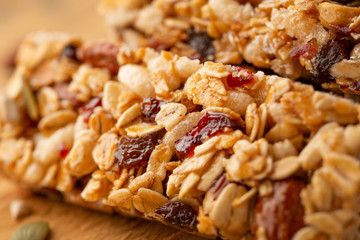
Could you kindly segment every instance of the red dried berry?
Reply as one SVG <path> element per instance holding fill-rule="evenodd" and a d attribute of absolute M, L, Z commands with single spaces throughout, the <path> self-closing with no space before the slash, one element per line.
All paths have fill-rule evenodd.
<path fill-rule="evenodd" d="M 151 98 L 147 98 L 143 99 L 141 107 L 141 116 L 143 121 L 147 122 L 151 122 L 151 123 L 155 122 L 155 119 L 157 114 L 161 109 L 161 104 L 162 106 L 165 102 L 157 100 L 157 99 L 150 97 Z"/>
<path fill-rule="evenodd" d="M 78 109 L 79 113 L 84 115 L 84 122 L 87 124 L 91 116 L 94 111 L 95 108 L 99 106 L 102 106 L 102 103 L 101 98 L 93 98 L 87 103 Z"/>
<path fill-rule="evenodd" d="M 192 156 L 194 152 L 195 147 L 199 145 L 209 138 L 225 131 L 225 127 L 226 128 L 234 129 L 235 125 L 229 118 L 226 114 L 213 112 L 206 112 L 199 121 L 197 125 L 190 131 L 186 135 L 179 139 L 175 143 L 176 155 L 181 159 L 187 158 Z"/>
<path fill-rule="evenodd" d="M 360 91 L 360 82 L 355 82 L 351 83 L 348 87 L 350 89 L 354 91 Z"/>
<path fill-rule="evenodd" d="M 239 67 L 238 68 L 238 72 L 234 74 L 237 76 L 235 76 L 231 73 L 232 74 L 228 75 L 226 80 L 229 87 L 233 88 L 237 87 L 241 87 L 254 81 L 254 75 L 252 71 Z"/>
<path fill-rule="evenodd" d="M 157 214 L 165 223 L 177 226 L 177 227 L 184 228 L 192 230 L 196 230 L 197 220 L 197 214 L 195 210 L 190 206 L 185 204 L 185 203 L 178 201 L 176 202 L 169 202 L 165 204 L 161 207 L 155 210 L 155 214 Z"/>
<path fill-rule="evenodd" d="M 308 43 L 294 48 L 290 53 L 290 57 L 300 59 L 298 58 L 302 57 L 306 59 L 311 59 L 315 56 L 317 51 L 316 47 L 314 47 L 314 45 L 310 43 Z"/>
<path fill-rule="evenodd" d="M 130 168 L 135 166 L 139 167 L 141 166 L 145 166 L 152 152 L 161 139 L 166 131 L 162 130 L 157 132 L 149 134 L 145 136 L 137 137 L 132 138 L 127 136 L 120 136 L 119 143 L 116 149 L 115 156 L 120 167 Z"/>
<path fill-rule="evenodd" d="M 352 35 L 350 34 L 355 33 L 355 30 L 347 26 L 343 26 L 339 25 L 329 24 L 330 27 L 335 30 L 343 34 L 348 35 Z"/>
<path fill-rule="evenodd" d="M 61 157 L 61 158 L 65 158 L 68 154 L 70 152 L 70 148 L 69 150 L 63 143 L 59 145 L 58 148 L 59 153 Z"/>
<path fill-rule="evenodd" d="M 306 186 L 302 181 L 294 179 L 288 179 L 274 183 L 272 196 L 265 197 L 260 197 L 257 201 L 255 211 L 255 234 L 258 228 L 264 228 L 266 236 L 268 240 L 287 240 L 292 239 L 292 237 L 298 230 L 304 226 L 304 210 L 301 203 L 300 192 Z"/>
<path fill-rule="evenodd" d="M 209 190 L 213 195 L 215 200 L 219 197 L 222 191 L 229 183 L 229 182 L 226 177 L 226 176 L 225 172 L 212 186 Z"/>
<path fill-rule="evenodd" d="M 77 52 L 77 56 L 80 60 L 88 63 L 95 67 L 105 68 L 109 70 L 112 74 L 116 75 L 117 74 L 119 69 L 119 65 L 117 59 L 117 54 L 119 51 L 119 47 L 116 45 L 112 43 L 106 42 L 99 42 L 86 47 L 80 48 Z"/>

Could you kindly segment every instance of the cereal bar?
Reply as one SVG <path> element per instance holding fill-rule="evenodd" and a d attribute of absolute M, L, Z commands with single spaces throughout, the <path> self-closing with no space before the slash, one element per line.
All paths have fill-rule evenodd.
<path fill-rule="evenodd" d="M 121 41 L 133 47 L 148 46 L 160 50 L 169 50 L 174 53 L 203 61 L 213 61 L 230 64 L 239 64 L 245 61 L 259 68 L 270 69 L 281 76 L 296 79 L 300 78 L 338 93 L 344 93 L 354 98 L 360 94 L 359 50 L 360 24 L 360 14 L 359 1 L 299 0 L 269 0 L 265 1 L 257 0 L 242 1 L 236 0 L 183 0 L 125 1 L 103 0 L 100 7 L 108 25 L 112 28 Z"/>
<path fill-rule="evenodd" d="M 37 32 L 28 36 L 22 44 L 17 56 L 17 67 L 0 96 L 0 168 L 2 173 L 36 191 L 51 192 L 62 196 L 65 201 L 104 211 L 114 212 L 161 222 L 179 229 L 211 238 L 235 239 L 302 240 L 327 239 L 359 239 L 360 183 L 360 105 L 349 100 L 314 90 L 312 86 L 273 75 L 267 75 L 260 71 L 255 72 L 236 66 L 212 62 L 203 63 L 165 51 L 159 52 L 149 48 L 133 50 L 108 41 L 84 42 L 73 36 L 61 33 Z"/>

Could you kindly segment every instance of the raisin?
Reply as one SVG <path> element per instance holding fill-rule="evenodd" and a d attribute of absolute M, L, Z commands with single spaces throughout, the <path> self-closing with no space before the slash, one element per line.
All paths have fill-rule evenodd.
<path fill-rule="evenodd" d="M 309 43 L 293 48 L 291 52 L 290 53 L 290 57 L 300 59 L 298 58 L 302 57 L 306 59 L 312 59 L 315 55 L 317 51 L 316 47 L 314 47 L 314 45 L 310 43 Z"/>
<path fill-rule="evenodd" d="M 112 74 L 116 75 L 117 74 L 119 69 L 119 65 L 117 59 L 117 53 L 119 52 L 119 48 L 117 45 L 107 42 L 101 42 L 82 48 L 80 48 L 77 52 L 77 56 L 80 60 L 88 63 L 95 67 L 105 68 L 109 70 Z"/>
<path fill-rule="evenodd" d="M 215 201 L 218 197 L 219 197 L 222 191 L 229 183 L 228 179 L 226 178 L 226 174 L 224 173 L 213 185 L 209 190 L 213 195 Z"/>
<path fill-rule="evenodd" d="M 65 158 L 68 154 L 70 152 L 70 148 L 69 150 L 63 143 L 59 145 L 58 148 L 59 153 L 61 157 L 61 158 Z"/>
<path fill-rule="evenodd" d="M 147 122 L 151 122 L 151 123 L 155 122 L 155 119 L 158 112 L 160 111 L 161 107 L 165 102 L 157 100 L 157 99 L 150 97 L 151 98 L 147 98 L 143 99 L 141 107 L 141 116 L 143 121 Z"/>
<path fill-rule="evenodd" d="M 84 122 L 87 124 L 91 116 L 94 111 L 95 108 L 99 106 L 102 106 L 102 103 L 101 98 L 93 98 L 87 103 L 81 107 L 80 106 L 79 113 L 84 115 Z"/>
<path fill-rule="evenodd" d="M 254 75 L 252 71 L 239 67 L 236 69 L 238 70 L 237 73 L 234 74 L 237 76 L 233 76 L 233 74 L 228 75 L 226 80 L 229 87 L 233 88 L 237 87 L 241 87 L 254 81 Z"/>
<path fill-rule="evenodd" d="M 78 60 L 76 53 L 78 47 L 74 44 L 72 43 L 70 43 L 66 46 L 65 46 L 62 52 L 62 56 L 66 57 L 67 58 L 71 59 L 75 61 L 79 61 Z"/>
<path fill-rule="evenodd" d="M 115 157 L 120 167 L 130 168 L 135 166 L 138 167 L 145 166 L 152 152 L 158 143 L 158 141 L 162 138 L 166 131 L 162 130 L 157 132 L 149 134 L 145 136 L 137 137 L 132 138 L 127 136 L 120 136 L 119 143 L 116 149 L 115 153 Z"/>
<path fill-rule="evenodd" d="M 62 100 L 66 100 L 70 102 L 75 108 L 80 106 L 81 104 L 81 102 L 77 100 L 75 92 L 69 92 L 68 87 L 69 87 L 69 83 L 65 82 L 58 82 L 60 83 L 55 83 L 53 87 L 54 89 L 57 93 L 61 101 Z"/>
<path fill-rule="evenodd" d="M 347 57 L 349 49 L 349 44 L 348 40 L 342 39 L 332 39 L 327 42 L 321 49 L 317 54 L 315 59 L 314 68 L 315 71 L 313 72 L 316 83 L 320 83 L 329 81 L 329 70 L 332 65 L 338 62 Z"/>
<path fill-rule="evenodd" d="M 165 204 L 161 207 L 156 209 L 155 212 L 164 222 L 173 225 L 183 228 L 194 230 L 196 229 L 197 222 L 196 217 L 197 219 L 197 214 L 195 210 L 190 206 L 185 204 L 185 203 L 178 201 L 174 202 L 169 202 Z"/>
<path fill-rule="evenodd" d="M 303 217 L 304 219 L 304 210 L 301 203 L 300 192 L 306 186 L 302 181 L 294 179 L 288 179 L 273 183 L 273 192 L 271 196 L 257 198 L 255 210 L 255 234 L 260 226 L 265 230 L 266 236 L 268 240 L 290 240 L 297 231 L 304 226 Z"/>
<path fill-rule="evenodd" d="M 209 138 L 225 131 L 225 127 L 226 128 L 234 129 L 235 125 L 229 118 L 226 114 L 220 113 L 210 112 L 206 112 L 201 118 L 196 126 L 184 136 L 176 141 L 175 144 L 176 153 L 180 160 L 192 156 L 194 152 L 195 147 L 199 145 Z"/>
<path fill-rule="evenodd" d="M 213 45 L 213 39 L 210 37 L 204 32 L 197 32 L 193 30 L 189 30 L 188 33 L 189 38 L 188 40 L 188 44 L 198 52 L 200 56 L 200 61 L 202 62 L 215 60 L 215 49 Z"/>

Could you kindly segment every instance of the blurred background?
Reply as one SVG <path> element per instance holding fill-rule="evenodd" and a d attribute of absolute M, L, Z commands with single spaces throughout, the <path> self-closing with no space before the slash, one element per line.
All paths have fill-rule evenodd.
<path fill-rule="evenodd" d="M 107 29 L 102 18 L 97 12 L 97 5 L 100 0 L 0 0 L 0 78 L 0 82 L 4 82 L 9 76 L 11 72 L 11 63 L 17 48 L 26 34 L 33 31 L 42 30 L 49 30 L 69 32 L 79 36 L 85 40 L 89 40 L 109 37 Z"/>

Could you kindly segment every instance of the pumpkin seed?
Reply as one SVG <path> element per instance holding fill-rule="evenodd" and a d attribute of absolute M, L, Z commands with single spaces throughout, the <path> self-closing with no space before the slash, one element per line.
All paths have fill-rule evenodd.
<path fill-rule="evenodd" d="M 45 240 L 49 232 L 49 226 L 47 222 L 43 221 L 40 221 L 36 222 L 32 222 L 24 225 L 19 228 L 14 232 L 12 236 L 12 240 Z"/>
<path fill-rule="evenodd" d="M 23 99 L 25 104 L 26 110 L 29 116 L 32 120 L 37 120 L 39 117 L 39 112 L 36 100 L 34 94 L 31 89 L 27 81 L 25 79 L 23 80 L 22 95 Z"/>

